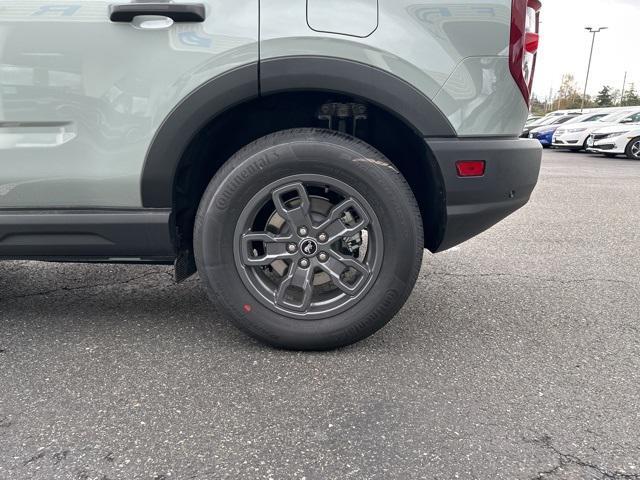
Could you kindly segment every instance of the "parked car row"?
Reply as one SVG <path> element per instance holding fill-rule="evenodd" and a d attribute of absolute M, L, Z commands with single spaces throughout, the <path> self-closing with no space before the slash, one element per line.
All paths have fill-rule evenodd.
<path fill-rule="evenodd" d="M 579 124 L 596 121 L 606 116 L 606 113 L 590 113 L 586 114 L 572 113 L 564 115 L 551 117 L 545 122 L 538 126 L 532 126 L 528 132 L 526 126 L 523 134 L 525 137 L 538 139 L 545 149 L 552 145 L 554 134 L 560 129 L 561 125 L 565 125 L 570 129 L 569 125 Z"/>
<path fill-rule="evenodd" d="M 627 108 L 603 109 L 581 114 L 575 111 L 567 111 L 555 112 L 528 124 L 523 131 L 523 138 L 538 139 L 544 148 L 551 148 L 564 149 L 576 152 L 585 151 L 604 154 L 609 157 L 624 155 L 631 159 L 640 160 L 640 107 L 625 107 Z"/>
<path fill-rule="evenodd" d="M 627 158 L 635 160 L 640 160 L 640 122 L 635 124 L 619 125 L 615 125 L 598 130 L 590 135 L 587 141 L 589 151 L 591 152 L 604 154 L 606 156 L 611 157 L 624 154 Z"/>

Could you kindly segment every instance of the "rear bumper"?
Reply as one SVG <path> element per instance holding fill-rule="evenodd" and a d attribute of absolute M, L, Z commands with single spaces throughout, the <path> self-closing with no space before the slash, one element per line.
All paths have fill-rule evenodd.
<path fill-rule="evenodd" d="M 442 173 L 446 200 L 446 224 L 440 244 L 436 251 L 443 251 L 470 239 L 494 225 L 527 203 L 538 179 L 541 164 L 542 148 L 539 141 L 520 139 L 426 139 L 427 144 L 433 153 Z M 486 160 L 486 171 L 483 177 L 462 178 L 457 175 L 456 164 L 460 160 Z"/>

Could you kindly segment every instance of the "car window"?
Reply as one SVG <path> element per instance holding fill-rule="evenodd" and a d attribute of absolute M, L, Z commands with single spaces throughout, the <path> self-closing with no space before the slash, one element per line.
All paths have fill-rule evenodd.
<path fill-rule="evenodd" d="M 542 126 L 550 124 L 554 122 L 557 118 L 558 117 L 554 116 L 552 117 L 545 117 L 538 120 L 531 124 L 532 127 L 538 126 Z"/>
<path fill-rule="evenodd" d="M 640 122 L 640 112 L 638 112 L 626 118 L 625 119 L 626 123 L 636 123 Z"/>
<path fill-rule="evenodd" d="M 544 117 L 546 118 L 540 119 L 538 120 L 530 124 L 531 128 L 547 125 L 553 122 L 555 120 L 552 118 Z"/>
<path fill-rule="evenodd" d="M 559 118 L 554 122 L 552 123 L 556 124 L 563 124 L 575 118 L 575 116 L 567 116 Z"/>
<path fill-rule="evenodd" d="M 596 121 L 603 117 L 607 115 L 607 113 L 599 113 L 597 114 L 586 114 L 575 117 L 568 121 L 567 124 L 572 124 L 586 122 Z"/>
<path fill-rule="evenodd" d="M 610 122 L 614 123 L 618 122 L 625 117 L 635 112 L 631 111 L 624 111 L 622 112 L 615 112 L 608 115 L 604 117 L 599 120 L 601 122 Z"/>

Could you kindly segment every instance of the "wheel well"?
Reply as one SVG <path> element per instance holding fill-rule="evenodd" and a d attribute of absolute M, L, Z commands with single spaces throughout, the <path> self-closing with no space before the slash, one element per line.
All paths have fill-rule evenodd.
<path fill-rule="evenodd" d="M 446 220 L 445 199 L 442 177 L 435 159 L 421 136 L 403 121 L 380 107 L 346 96 L 333 93 L 313 91 L 298 91 L 275 94 L 255 99 L 239 105 L 213 119 L 198 132 L 190 143 L 179 162 L 174 181 L 173 194 L 174 223 L 176 228 L 176 245 L 179 252 L 192 251 L 192 235 L 195 217 L 202 196 L 207 186 L 220 167 L 235 153 L 246 145 L 268 134 L 287 129 L 305 127 L 329 128 L 329 121 L 322 118 L 322 107 L 329 104 L 350 105 L 354 103 L 361 109 L 366 109 L 366 120 L 360 120 L 355 127 L 351 122 L 349 132 L 380 151 L 397 166 L 410 185 L 420 207 L 424 226 L 426 247 L 432 251 L 436 250 L 442 239 Z M 336 129 L 346 126 L 341 122 L 333 122 L 332 127 Z"/>

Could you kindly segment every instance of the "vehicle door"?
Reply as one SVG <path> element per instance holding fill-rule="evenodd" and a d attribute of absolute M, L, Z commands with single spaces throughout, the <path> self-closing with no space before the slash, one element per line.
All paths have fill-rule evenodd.
<path fill-rule="evenodd" d="M 199 5 L 188 7 L 184 1 L 147 3 L 141 2 L 90 0 L 0 0 L 0 209 L 120 207 L 141 207 L 140 183 L 145 156 L 159 127 L 175 106 L 186 96 L 211 79 L 235 67 L 258 61 L 258 0 L 195 0 Z M 159 8 L 161 15 L 148 16 Z M 203 13 L 203 22 L 193 15 Z"/>

